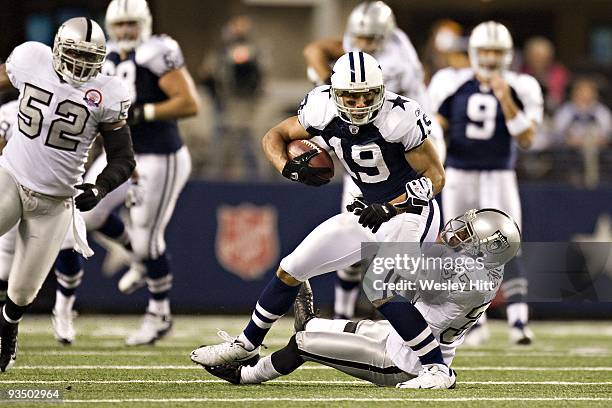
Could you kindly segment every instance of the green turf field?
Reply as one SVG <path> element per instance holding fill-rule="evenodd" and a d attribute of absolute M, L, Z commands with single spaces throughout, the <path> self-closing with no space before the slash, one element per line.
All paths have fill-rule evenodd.
<path fill-rule="evenodd" d="M 460 348 L 453 366 L 458 374 L 457 389 L 442 391 L 411 391 L 377 387 L 322 366 L 307 364 L 290 376 L 259 386 L 236 386 L 224 383 L 191 362 L 188 356 L 191 350 L 202 343 L 217 342 L 216 328 L 222 328 L 235 335 L 241 330 L 246 317 L 175 317 L 175 330 L 171 337 L 151 347 L 129 348 L 123 345 L 124 336 L 138 323 L 138 317 L 82 316 L 77 319 L 78 342 L 71 346 L 61 346 L 52 338 L 49 318 L 28 316 L 20 326 L 20 350 L 16 365 L 8 372 L 0 375 L 0 390 L 34 388 L 62 390 L 64 400 L 71 406 L 162 406 L 166 407 L 221 406 L 243 407 L 250 406 L 394 406 L 402 404 L 440 406 L 441 400 L 452 406 L 593 406 L 612 407 L 612 323 L 591 322 L 549 323 L 534 323 L 532 327 L 537 337 L 534 345 L 529 347 L 508 346 L 505 327 L 502 323 L 492 322 L 492 339 L 487 347 L 478 349 Z M 267 337 L 268 353 L 284 345 L 291 332 L 292 320 L 284 317 Z M 8 405 L 4 399 L 0 404 L 7 407 L 40 406 L 40 403 L 16 403 Z"/>

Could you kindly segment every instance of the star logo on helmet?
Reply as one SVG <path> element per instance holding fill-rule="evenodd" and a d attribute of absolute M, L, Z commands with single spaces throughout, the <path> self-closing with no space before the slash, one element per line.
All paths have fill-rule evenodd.
<path fill-rule="evenodd" d="M 408 100 L 401 98 L 398 94 L 397 98 L 393 99 L 388 99 L 387 101 L 392 103 L 393 104 L 392 109 L 396 107 L 400 107 L 401 109 L 405 111 L 405 109 L 404 104 L 408 103 Z"/>

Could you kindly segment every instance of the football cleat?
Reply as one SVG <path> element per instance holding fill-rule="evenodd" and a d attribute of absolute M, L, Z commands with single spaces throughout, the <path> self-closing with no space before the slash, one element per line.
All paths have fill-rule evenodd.
<path fill-rule="evenodd" d="M 147 311 L 144 316 L 141 326 L 126 340 L 126 345 L 131 346 L 146 345 L 153 344 L 168 334 L 172 328 L 173 324 L 172 319 L 170 315 L 158 315 Z"/>
<path fill-rule="evenodd" d="M 509 336 L 511 343 L 518 345 L 529 345 L 532 343 L 534 335 L 532 331 L 525 325 L 522 322 L 518 321 L 510 328 Z"/>
<path fill-rule="evenodd" d="M 295 332 L 305 331 L 306 323 L 317 316 L 317 314 L 314 309 L 313 294 L 311 287 L 308 280 L 305 280 L 302 284 L 294 303 L 294 326 Z"/>
<path fill-rule="evenodd" d="M 142 263 L 134 262 L 129 265 L 130 266 L 129 270 L 122 276 L 118 283 L 118 287 L 121 292 L 125 294 L 130 294 L 134 292 L 141 287 L 145 286 L 146 282 L 146 268 Z"/>
<path fill-rule="evenodd" d="M 471 327 L 465 335 L 465 338 L 463 344 L 469 347 L 475 347 L 480 346 L 486 343 L 490 338 L 490 331 L 487 324 L 481 324 L 477 322 Z"/>
<path fill-rule="evenodd" d="M 251 351 L 245 349 L 244 345 L 237 337 L 233 338 L 226 331 L 220 330 L 216 334 L 225 341 L 219 344 L 209 346 L 203 345 L 191 352 L 190 357 L 192 361 L 198 364 L 209 367 L 220 366 L 224 364 L 238 362 L 244 365 L 255 365 L 259 359 L 260 346 Z"/>
<path fill-rule="evenodd" d="M 240 384 L 241 378 L 241 370 L 244 365 L 237 363 L 230 363 L 217 366 L 203 366 L 212 375 L 227 381 L 233 384 Z"/>
<path fill-rule="evenodd" d="M 75 336 L 75 332 L 73 323 L 74 313 L 72 310 L 59 311 L 54 307 L 52 314 L 52 324 L 54 332 L 55 337 L 58 342 L 65 345 L 69 345 L 73 343 Z"/>
<path fill-rule="evenodd" d="M 18 331 L 18 323 L 10 323 L 5 320 L 3 315 L 0 311 L 0 371 L 5 372 L 11 368 L 15 363 L 18 347 L 17 343 Z"/>
<path fill-rule="evenodd" d="M 456 385 L 456 373 L 452 369 L 440 364 L 430 364 L 423 366 L 423 369 L 417 377 L 402 383 L 397 383 L 396 388 L 411 389 L 454 389 Z M 447 374 L 448 371 L 451 374 Z"/>

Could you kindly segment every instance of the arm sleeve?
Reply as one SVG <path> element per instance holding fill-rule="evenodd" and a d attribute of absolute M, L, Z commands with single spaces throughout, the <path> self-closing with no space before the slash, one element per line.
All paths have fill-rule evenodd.
<path fill-rule="evenodd" d="M 515 90 L 523 105 L 523 111 L 527 117 L 538 125 L 542 124 L 543 118 L 543 97 L 541 87 L 535 78 L 527 75 L 521 75 L 517 83 L 517 87 Z"/>
<path fill-rule="evenodd" d="M 103 105 L 101 112 L 101 116 L 99 122 L 104 123 L 115 123 L 123 120 L 127 120 L 128 116 L 128 112 L 131 102 L 129 92 L 122 82 L 118 78 L 114 77 L 105 88 L 104 91 L 109 93 L 104 97 L 108 102 Z"/>
<path fill-rule="evenodd" d="M 432 122 L 430 117 L 426 114 L 421 106 L 417 102 L 412 102 L 403 110 L 395 109 L 394 114 L 388 118 L 390 132 L 387 135 L 383 134 L 383 137 L 390 142 L 400 142 L 403 144 L 405 151 L 411 150 L 422 144 L 431 133 Z"/>
<path fill-rule="evenodd" d="M 5 65 L 8 78 L 15 88 L 20 89 L 21 88 L 28 75 L 36 75 L 36 61 L 44 61 L 46 54 L 51 52 L 48 47 L 41 43 L 30 41 L 17 46 L 8 57 Z"/>
<path fill-rule="evenodd" d="M 151 46 L 155 46 L 154 55 L 146 66 L 158 77 L 161 77 L 168 72 L 183 67 L 185 64 L 184 58 L 179 44 L 173 39 L 165 35 L 159 37 L 157 43 L 151 43 Z"/>
<path fill-rule="evenodd" d="M 128 180 L 136 166 L 132 144 L 130 130 L 128 125 L 125 125 L 118 129 L 110 131 L 101 131 L 104 147 L 107 157 L 107 164 L 96 180 L 96 185 L 102 188 L 107 193 L 115 189 Z"/>
<path fill-rule="evenodd" d="M 327 109 L 329 102 L 329 94 L 326 92 L 331 92 L 330 87 L 326 85 L 315 88 L 309 92 L 302 101 L 298 109 L 298 120 L 303 127 L 311 134 L 315 136 L 319 135 L 321 130 L 330 119 Z"/>

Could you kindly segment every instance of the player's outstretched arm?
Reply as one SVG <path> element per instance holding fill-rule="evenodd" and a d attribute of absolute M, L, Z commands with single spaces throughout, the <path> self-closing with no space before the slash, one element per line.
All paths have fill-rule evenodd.
<path fill-rule="evenodd" d="M 262 145 L 265 155 L 275 168 L 281 173 L 288 160 L 286 149 L 287 144 L 293 140 L 308 139 L 312 137 L 304 128 L 300 123 L 297 116 L 293 116 L 284 120 L 269 130 L 262 138 Z"/>
<path fill-rule="evenodd" d="M 314 70 L 320 80 L 321 83 L 329 83 L 329 79 L 331 74 L 330 62 L 336 61 L 341 56 L 345 53 L 342 44 L 341 40 L 337 39 L 328 38 L 311 42 L 304 48 L 303 53 L 305 59 L 306 65 Z"/>
<path fill-rule="evenodd" d="M 433 195 L 440 193 L 445 183 L 445 175 L 444 170 L 434 146 L 430 140 L 426 139 L 422 144 L 406 153 L 405 157 L 412 168 L 420 175 L 429 178 L 433 187 Z"/>

